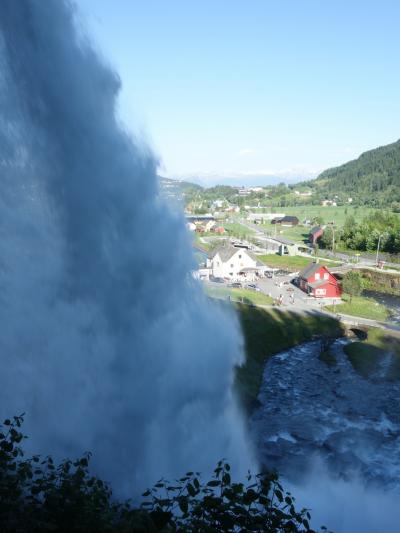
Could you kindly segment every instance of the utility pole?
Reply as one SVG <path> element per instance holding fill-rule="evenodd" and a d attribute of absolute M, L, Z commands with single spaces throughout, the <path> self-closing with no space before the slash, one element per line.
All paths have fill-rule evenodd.
<path fill-rule="evenodd" d="M 379 260 L 379 256 L 380 244 L 381 238 L 387 233 L 383 233 L 379 235 L 377 248 L 376 257 L 376 266 L 378 266 Z"/>

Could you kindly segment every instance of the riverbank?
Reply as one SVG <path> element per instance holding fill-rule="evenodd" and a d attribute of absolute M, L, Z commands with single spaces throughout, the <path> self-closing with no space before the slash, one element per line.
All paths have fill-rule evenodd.
<path fill-rule="evenodd" d="M 357 317 L 380 321 L 386 321 L 390 316 L 390 311 L 383 305 L 372 298 L 361 296 L 354 296 L 351 298 L 346 294 L 342 294 L 342 303 L 337 303 L 339 304 L 325 306 L 325 309 L 330 312 L 336 312 Z"/>
<path fill-rule="evenodd" d="M 400 296 L 400 274 L 396 274 L 390 273 L 383 271 L 372 270 L 366 269 L 362 269 L 361 272 L 362 276 L 363 288 L 366 291 L 370 291 L 378 293 L 391 295 L 394 296 Z"/>
<path fill-rule="evenodd" d="M 240 321 L 245 341 L 245 347 L 246 359 L 244 364 L 237 369 L 236 380 L 236 387 L 243 404 L 247 410 L 252 411 L 257 405 L 257 398 L 262 379 L 263 372 L 265 364 L 271 356 L 305 342 L 318 338 L 333 339 L 344 335 L 344 327 L 336 318 L 317 312 L 308 312 L 298 313 L 294 311 L 286 311 L 275 309 L 264 309 L 245 305 L 237 304 L 236 307 Z"/>
<path fill-rule="evenodd" d="M 367 338 L 361 341 L 354 342 L 345 346 L 344 350 L 356 372 L 366 379 L 377 378 L 391 381 L 400 379 L 400 333 L 384 331 L 378 328 L 370 328 L 367 334 Z"/>

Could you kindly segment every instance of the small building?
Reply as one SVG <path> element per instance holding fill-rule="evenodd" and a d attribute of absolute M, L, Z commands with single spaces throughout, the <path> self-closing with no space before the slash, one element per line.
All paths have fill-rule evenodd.
<path fill-rule="evenodd" d="M 277 236 L 275 237 L 270 237 L 269 239 L 274 242 L 278 245 L 277 253 L 282 256 L 285 255 L 293 256 L 297 255 L 298 251 L 298 246 L 296 243 L 285 238 L 283 237 Z"/>
<path fill-rule="evenodd" d="M 275 218 L 271 220 L 272 225 L 273 224 L 279 224 L 282 226 L 290 227 L 295 226 L 299 224 L 299 219 L 295 216 L 285 215 L 287 216 L 285 216 L 281 218 Z"/>
<path fill-rule="evenodd" d="M 216 234 L 220 234 L 220 235 L 225 233 L 225 231 L 224 227 L 220 226 L 216 226 L 212 228 L 212 232 Z"/>
<path fill-rule="evenodd" d="M 326 266 L 323 266 L 317 263 L 311 263 L 299 273 L 299 287 L 309 295 L 318 298 L 340 298 L 342 291 L 338 281 L 331 273 Z"/>
<path fill-rule="evenodd" d="M 318 239 L 322 236 L 324 232 L 322 227 L 320 226 L 315 226 L 310 230 L 309 237 L 309 242 L 313 245 L 315 245 L 316 244 Z"/>
<path fill-rule="evenodd" d="M 248 221 L 256 223 L 260 223 L 271 222 L 271 220 L 285 217 L 285 213 L 249 213 L 247 219 Z"/>
<path fill-rule="evenodd" d="M 328 206 L 335 207 L 337 206 L 337 202 L 334 200 L 322 200 L 321 203 L 322 206 L 326 207 Z"/>
<path fill-rule="evenodd" d="M 254 281 L 259 276 L 263 275 L 268 268 L 262 263 L 250 252 L 243 248 L 238 248 L 228 244 L 223 244 L 214 250 L 208 259 L 207 266 L 210 270 L 212 276 L 237 281 Z"/>
<path fill-rule="evenodd" d="M 209 232 L 213 230 L 213 229 L 216 225 L 216 224 L 215 220 L 208 220 L 204 225 L 205 232 Z"/>

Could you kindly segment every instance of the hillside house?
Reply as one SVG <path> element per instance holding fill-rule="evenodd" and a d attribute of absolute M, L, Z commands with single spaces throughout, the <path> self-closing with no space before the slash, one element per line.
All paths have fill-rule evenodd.
<path fill-rule="evenodd" d="M 330 272 L 326 266 L 323 266 L 317 263 L 311 263 L 300 272 L 298 280 L 299 280 L 299 287 L 308 294 L 317 298 L 340 298 L 342 291 L 338 281 Z"/>
<path fill-rule="evenodd" d="M 299 224 L 299 219 L 295 216 L 285 215 L 287 216 L 285 216 L 281 218 L 275 218 L 271 220 L 272 225 L 273 224 L 278 224 L 285 227 L 290 227 L 295 226 Z"/>
<path fill-rule="evenodd" d="M 315 245 L 316 244 L 318 239 L 322 236 L 324 232 L 322 227 L 320 226 L 315 226 L 310 230 L 309 237 L 309 242 L 313 245 Z"/>
<path fill-rule="evenodd" d="M 255 281 L 257 277 L 263 275 L 268 268 L 262 263 L 250 252 L 243 248 L 238 248 L 228 244 L 224 244 L 214 250 L 207 261 L 207 266 L 210 270 L 212 276 L 237 281 Z"/>

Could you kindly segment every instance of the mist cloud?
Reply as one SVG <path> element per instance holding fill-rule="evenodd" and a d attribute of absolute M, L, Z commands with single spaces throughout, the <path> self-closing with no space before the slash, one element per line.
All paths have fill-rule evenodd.
<path fill-rule="evenodd" d="M 224 456 L 242 473 L 252 462 L 231 389 L 234 365 L 242 360 L 242 342 L 234 318 L 208 303 L 188 274 L 193 265 L 190 246 L 181 217 L 170 213 L 159 199 L 156 172 L 157 162 L 148 147 L 128 135 L 119 125 L 114 112 L 121 83 L 116 73 L 104 65 L 85 37 L 75 31 L 75 9 L 69 2 L 58 0 L 3 0 L 0 4 L 0 212 L 0 313 L 1 333 L 0 414 L 4 417 L 25 412 L 32 449 L 61 456 L 93 451 L 96 471 L 115 483 L 119 492 L 129 493 L 162 476 L 178 475 L 188 469 L 207 470 Z"/>

